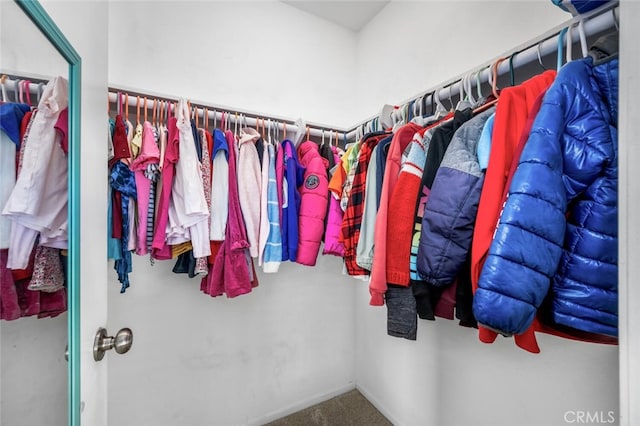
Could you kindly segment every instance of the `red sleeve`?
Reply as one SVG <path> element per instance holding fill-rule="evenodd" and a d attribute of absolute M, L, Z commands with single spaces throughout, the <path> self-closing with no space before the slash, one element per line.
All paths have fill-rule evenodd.
<path fill-rule="evenodd" d="M 421 180 L 417 175 L 410 173 L 401 173 L 392 193 L 389 205 L 389 213 L 387 223 L 386 254 L 386 267 L 387 281 L 392 284 L 408 286 L 410 279 L 410 259 L 415 217 L 415 208 L 419 193 Z"/>

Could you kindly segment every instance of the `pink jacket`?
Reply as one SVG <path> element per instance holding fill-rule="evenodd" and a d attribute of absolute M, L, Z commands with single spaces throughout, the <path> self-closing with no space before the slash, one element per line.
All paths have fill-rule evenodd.
<path fill-rule="evenodd" d="M 237 181 L 235 150 L 235 136 L 228 130 L 225 135 L 229 146 L 229 211 L 225 237 L 214 263 L 209 289 L 209 295 L 216 296 L 226 293 L 227 297 L 231 298 L 251 292 L 253 287 L 257 286 L 257 278 L 252 267 L 252 263 L 249 253 L 249 246 L 240 206 Z"/>
<path fill-rule="evenodd" d="M 304 176 L 304 183 L 298 187 L 301 197 L 299 216 L 298 252 L 296 262 L 304 265 L 315 266 L 324 230 L 324 224 L 327 211 L 328 195 L 327 161 L 320 155 L 318 145 L 310 140 L 300 144 L 297 150 L 300 164 L 306 169 Z"/>
<path fill-rule="evenodd" d="M 342 211 L 339 198 L 340 194 L 329 193 L 329 207 L 326 226 L 323 253 L 323 255 L 333 255 L 341 257 L 344 257 L 344 244 L 341 239 L 341 230 L 344 212 Z M 336 147 L 332 145 L 332 149 L 336 166 L 334 173 L 340 173 L 339 169 L 342 165 L 341 160 Z"/>

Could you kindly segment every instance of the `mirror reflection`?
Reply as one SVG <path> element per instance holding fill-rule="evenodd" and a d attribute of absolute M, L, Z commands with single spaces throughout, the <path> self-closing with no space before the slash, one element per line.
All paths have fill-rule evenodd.
<path fill-rule="evenodd" d="M 0 73 L 2 80 L 0 99 L 0 367 L 0 425 L 67 425 L 67 365 L 64 354 L 67 343 L 66 251 L 68 226 L 67 211 L 68 81 L 68 64 L 14 2 L 0 1 Z"/>

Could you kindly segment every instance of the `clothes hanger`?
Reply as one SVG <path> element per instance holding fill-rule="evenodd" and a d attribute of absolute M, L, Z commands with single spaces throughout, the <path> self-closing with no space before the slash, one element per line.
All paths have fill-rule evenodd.
<path fill-rule="evenodd" d="M 616 8 L 611 9 L 611 10 L 613 17 L 614 27 L 615 25 L 616 31 L 620 32 L 619 31 L 619 25 L 618 18 L 616 14 Z"/>
<path fill-rule="evenodd" d="M 473 108 L 473 105 L 466 93 L 467 75 L 460 80 L 459 85 L 459 101 L 455 109 L 457 111 L 462 111 L 469 108 Z"/>
<path fill-rule="evenodd" d="M 481 90 L 481 83 L 480 74 L 482 70 L 478 70 L 476 73 L 476 87 L 478 98 L 478 103 L 484 97 Z"/>
<path fill-rule="evenodd" d="M 140 96 L 136 96 L 136 120 L 137 124 L 140 124 Z"/>
<path fill-rule="evenodd" d="M 27 102 L 28 105 L 31 106 L 30 87 L 31 82 L 29 80 L 25 80 L 24 82 L 25 88 L 25 95 Z"/>
<path fill-rule="evenodd" d="M 8 102 L 8 98 L 5 85 L 5 82 L 8 76 L 3 74 L 0 78 L 1 97 L 2 102 Z"/>
<path fill-rule="evenodd" d="M 476 107 L 478 102 L 475 98 L 473 94 L 472 85 L 472 79 L 473 73 L 469 72 L 462 80 L 462 87 L 461 96 L 465 95 L 464 96 L 464 101 L 461 102 L 466 102 L 466 108 L 472 108 Z"/>
<path fill-rule="evenodd" d="M 438 90 L 437 89 L 434 93 L 433 100 L 435 100 L 435 112 L 433 109 L 433 103 L 432 106 L 432 114 L 436 120 L 438 120 L 445 116 L 448 112 L 449 111 L 445 108 L 440 99 L 440 93 L 442 89 Z"/>
<path fill-rule="evenodd" d="M 492 101 L 482 104 L 475 109 L 474 110 L 474 114 L 478 114 L 490 108 L 498 103 L 499 99 L 499 94 L 497 86 L 497 70 L 499 65 L 505 58 L 498 59 L 494 64 L 489 66 L 489 75 L 488 77 L 494 99 Z"/>
<path fill-rule="evenodd" d="M 470 101 L 474 107 L 478 105 L 480 101 L 480 97 L 476 98 L 473 93 L 473 85 L 472 81 L 473 77 L 473 72 L 469 72 L 467 76 L 467 87 L 466 85 L 467 97 L 468 95 Z"/>
<path fill-rule="evenodd" d="M 564 63 L 570 63 L 573 59 L 572 54 L 573 40 L 572 33 L 573 29 L 573 25 L 569 25 L 568 30 L 566 36 L 566 62 Z"/>
<path fill-rule="evenodd" d="M 515 52 L 510 56 L 509 61 L 510 83 L 511 87 L 515 86 L 515 74 L 514 70 L 513 61 L 515 57 L 517 54 L 517 52 Z"/>
<path fill-rule="evenodd" d="M 568 28 L 565 27 L 559 32 L 557 46 L 557 69 L 555 70 L 559 71 L 563 64 L 564 47 L 563 38 L 567 32 Z"/>
<path fill-rule="evenodd" d="M 541 48 L 540 43 L 538 43 L 536 49 L 537 53 L 538 63 L 544 72 L 545 71 L 547 70 L 542 61 L 541 54 Z"/>
<path fill-rule="evenodd" d="M 152 124 L 153 126 L 157 128 L 158 126 L 158 99 L 154 99 L 153 104 Z"/>
<path fill-rule="evenodd" d="M 14 86 L 14 90 L 15 92 L 15 87 L 17 87 L 16 99 L 20 102 L 18 103 L 24 103 L 23 94 L 22 80 L 18 80 L 16 86 Z"/>
<path fill-rule="evenodd" d="M 586 35 L 584 27 L 584 20 L 580 19 L 578 26 L 579 35 L 582 53 L 582 57 L 584 58 L 588 56 L 589 55 L 589 51 L 587 43 Z"/>
<path fill-rule="evenodd" d="M 499 65 L 507 58 L 499 58 L 494 64 L 492 68 L 492 92 L 495 98 L 497 99 L 499 98 L 499 94 L 497 84 L 497 80 L 498 76 L 497 72 Z"/>

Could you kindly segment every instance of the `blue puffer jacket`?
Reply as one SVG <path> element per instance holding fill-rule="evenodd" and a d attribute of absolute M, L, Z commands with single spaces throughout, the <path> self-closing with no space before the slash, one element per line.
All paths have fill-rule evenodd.
<path fill-rule="evenodd" d="M 506 335 L 522 333 L 528 328 L 546 296 L 555 323 L 584 331 L 615 336 L 617 331 L 617 128 L 618 60 L 615 56 L 599 62 L 591 57 L 569 63 L 562 68 L 545 96 L 509 189 L 509 194 L 474 296 L 473 311 L 479 323 Z M 604 52 L 593 47 L 592 54 L 596 57 Z"/>

